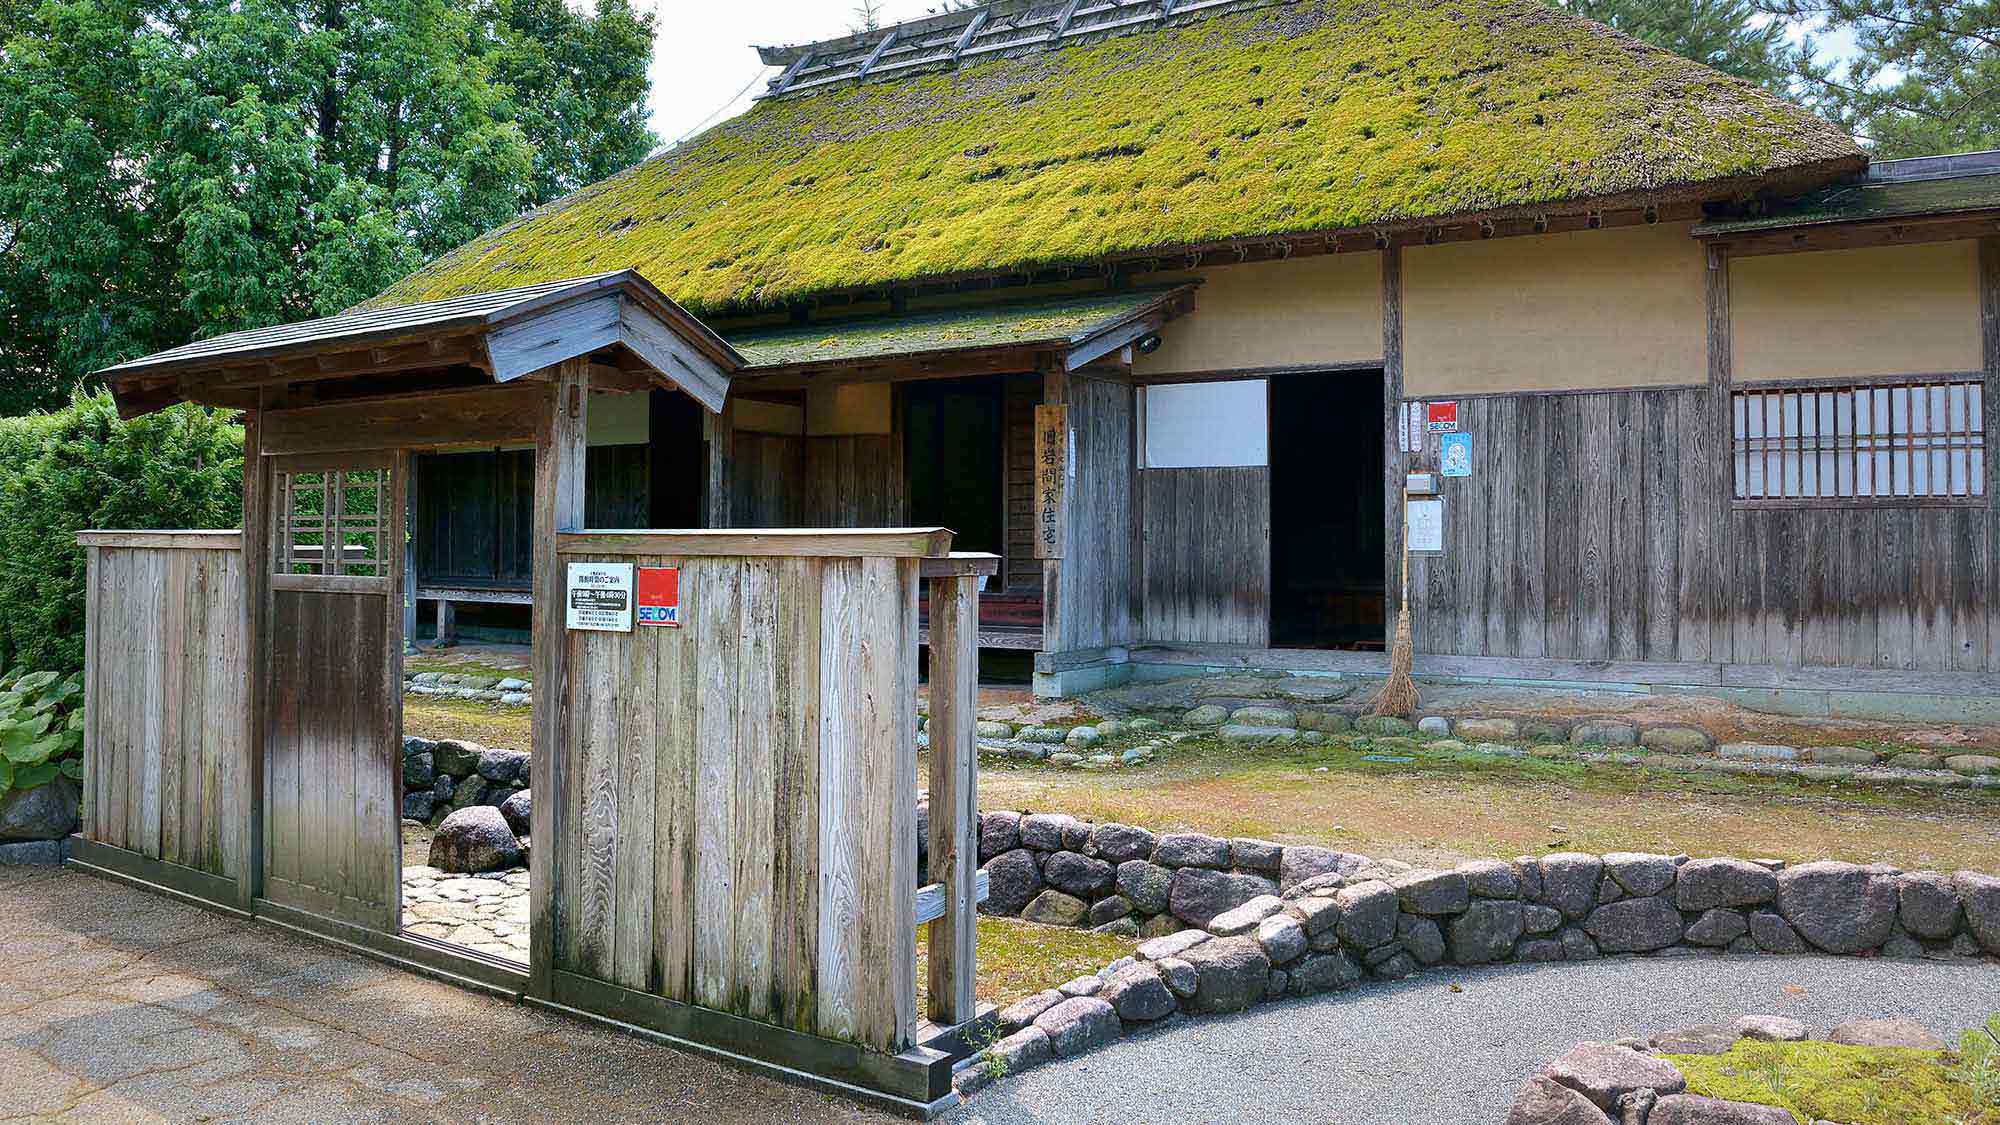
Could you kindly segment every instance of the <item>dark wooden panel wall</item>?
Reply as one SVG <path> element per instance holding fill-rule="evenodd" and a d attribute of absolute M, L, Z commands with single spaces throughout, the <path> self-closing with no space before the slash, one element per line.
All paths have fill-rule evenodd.
<path fill-rule="evenodd" d="M 1270 565 L 1269 468 L 1151 469 L 1140 471 L 1143 519 L 1143 633 L 1146 640 L 1177 643 L 1231 643 L 1264 646 L 1269 638 L 1268 586 Z"/>
<path fill-rule="evenodd" d="M 530 521 L 534 473 L 532 449 L 424 455 L 415 458 L 417 489 L 412 550 L 420 584 L 527 590 L 531 577 Z M 587 450 L 586 517 L 591 527 L 630 528 L 651 526 L 651 449 L 646 445 L 593 446 Z"/>
<path fill-rule="evenodd" d="M 805 438 L 802 526 L 827 527 L 899 527 L 905 520 L 905 497 L 900 434 Z"/>
<path fill-rule="evenodd" d="M 1037 375 L 1009 376 L 1003 391 L 1004 486 L 1006 536 L 1003 575 L 1008 593 L 1041 595 L 1044 569 L 1035 554 L 1034 511 L 1034 407 L 1043 400 L 1042 379 Z"/>
<path fill-rule="evenodd" d="M 1135 391 L 1131 385 L 1071 375 L 1068 385 L 1070 424 L 1075 434 L 1077 473 L 1067 492 L 1069 532 L 1061 573 L 1057 635 L 1046 639 L 1044 649 L 1061 652 L 1132 643 L 1138 639 L 1136 625 L 1142 612 L 1133 505 L 1136 456 L 1133 448 Z"/>
<path fill-rule="evenodd" d="M 804 491 L 805 437 L 737 431 L 733 437 L 732 524 L 738 527 L 789 527 L 800 526 Z"/>
<path fill-rule="evenodd" d="M 1477 398 L 1461 402 L 1461 426 L 1474 436 L 1474 475 L 1446 481 L 1446 554 L 1413 560 L 1412 583 L 1419 652 L 1448 655 L 1656 662 L 1686 661 L 1931 671 L 1978 671 L 1998 666 L 1988 638 L 1991 579 L 1987 549 L 1989 512 L 1978 508 L 1868 508 L 1731 511 L 1722 467 L 1724 434 L 1707 387 L 1670 390 Z"/>

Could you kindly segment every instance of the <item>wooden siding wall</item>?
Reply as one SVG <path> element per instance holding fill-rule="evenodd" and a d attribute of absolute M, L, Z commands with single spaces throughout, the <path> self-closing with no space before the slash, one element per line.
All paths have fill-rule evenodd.
<path fill-rule="evenodd" d="M 229 548 L 155 546 L 89 547 L 87 598 L 86 767 L 83 831 L 85 838 L 154 859 L 229 879 L 239 878 L 243 867 L 241 823 L 246 808 L 244 739 L 247 728 L 245 625 L 240 537 L 229 537 Z"/>
<path fill-rule="evenodd" d="M 733 436 L 732 525 L 739 527 L 791 527 L 801 525 L 804 505 L 804 450 L 806 439 L 796 436 L 738 431 Z M 625 526 L 594 523 L 593 526 Z"/>
<path fill-rule="evenodd" d="M 1045 649 L 1059 652 L 1133 643 L 1142 611 L 1133 504 L 1135 464 L 1135 391 L 1130 384 L 1071 375 L 1068 386 L 1070 424 L 1075 435 L 1076 475 L 1067 493 L 1068 533 L 1058 601 L 1058 635 L 1047 638 Z"/>
<path fill-rule="evenodd" d="M 1267 645 L 1269 636 L 1270 511 L 1269 468 L 1148 469 L 1140 471 L 1143 519 L 1143 632 L 1145 640 L 1175 643 L 1223 643 Z"/>
<path fill-rule="evenodd" d="M 1444 481 L 1446 553 L 1413 560 L 1412 589 L 1419 650 L 1425 654 L 1635 662 L 1691 662 L 1863 668 L 1931 672 L 2000 669 L 1987 637 L 1992 572 L 1987 554 L 1989 512 L 1978 508 L 1874 508 L 1730 510 L 1712 392 L 1690 389 L 1487 397 L 1461 400 L 1461 427 L 1474 436 L 1473 476 Z"/>
<path fill-rule="evenodd" d="M 888 558 L 644 557 L 592 554 L 581 558 L 679 566 L 683 628 L 639 628 L 631 634 L 568 631 L 565 715 L 569 790 L 552 847 L 560 849 L 554 970 L 892 1053 L 908 1042 L 914 1010 L 914 812 L 902 799 L 914 786 L 917 560 Z"/>
<path fill-rule="evenodd" d="M 905 522 L 905 495 L 901 451 L 902 434 L 805 438 L 802 526 L 837 527 L 896 527 Z"/>
<path fill-rule="evenodd" d="M 420 455 L 414 459 L 417 482 L 413 556 L 420 584 L 527 590 L 531 574 L 530 522 L 534 473 L 532 449 Z M 587 519 L 591 527 L 650 526 L 651 458 L 649 445 L 592 446 L 587 450 Z M 739 456 L 746 436 L 738 435 Z"/>

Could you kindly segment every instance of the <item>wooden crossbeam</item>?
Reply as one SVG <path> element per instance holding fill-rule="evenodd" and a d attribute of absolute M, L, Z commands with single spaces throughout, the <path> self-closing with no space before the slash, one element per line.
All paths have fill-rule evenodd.
<path fill-rule="evenodd" d="M 899 32 L 892 28 L 874 48 L 866 59 L 861 65 L 854 76 L 857 81 L 865 77 L 875 66 L 880 60 L 886 51 L 896 42 Z"/>
<path fill-rule="evenodd" d="M 982 8 L 970 20 L 954 44 L 951 56 L 952 64 L 957 64 L 966 49 L 973 41 L 988 21 L 989 12 Z"/>
<path fill-rule="evenodd" d="M 1082 0 L 1068 0 L 1057 19 L 1054 27 L 1048 38 L 1048 42 L 1053 44 L 1061 39 L 1069 27 Z"/>

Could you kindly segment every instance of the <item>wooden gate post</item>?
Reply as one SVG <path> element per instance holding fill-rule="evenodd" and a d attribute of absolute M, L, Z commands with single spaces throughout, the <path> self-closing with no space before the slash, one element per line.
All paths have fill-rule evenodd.
<path fill-rule="evenodd" d="M 553 371 L 551 395 L 536 428 L 532 539 L 533 599 L 531 617 L 534 681 L 530 772 L 534 798 L 530 840 L 530 995 L 551 998 L 557 916 L 555 884 L 564 877 L 558 862 L 559 818 L 565 816 L 569 801 L 562 708 L 565 696 L 564 575 L 556 544 L 556 532 L 581 529 L 585 518 L 588 357 L 562 361 Z"/>
<path fill-rule="evenodd" d="M 957 1026 L 976 1016 L 974 985 L 976 952 L 977 788 L 976 718 L 977 702 L 977 577 L 968 572 L 931 577 L 929 584 L 930 669 L 929 752 L 929 880 L 945 887 L 944 913 L 929 924 L 927 1019 L 944 1026 Z"/>

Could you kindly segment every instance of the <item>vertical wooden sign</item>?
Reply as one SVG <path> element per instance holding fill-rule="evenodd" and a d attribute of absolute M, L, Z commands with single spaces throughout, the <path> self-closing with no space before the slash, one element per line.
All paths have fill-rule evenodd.
<path fill-rule="evenodd" d="M 1066 404 L 1038 404 L 1035 408 L 1035 509 L 1036 559 L 1061 559 L 1064 554 L 1064 517 L 1070 452 Z"/>

